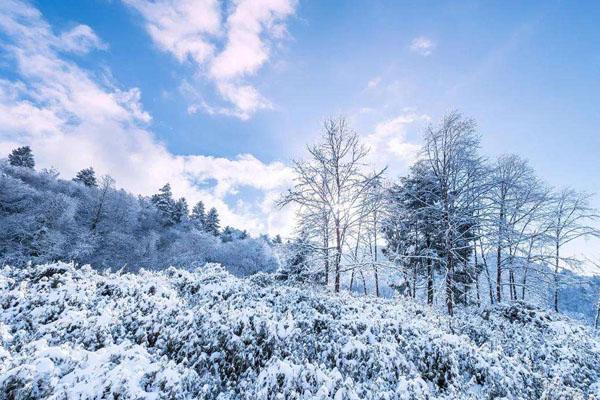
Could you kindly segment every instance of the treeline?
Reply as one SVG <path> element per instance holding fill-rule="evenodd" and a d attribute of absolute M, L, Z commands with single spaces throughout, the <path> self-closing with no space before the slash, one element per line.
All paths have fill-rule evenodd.
<path fill-rule="evenodd" d="M 279 264 L 272 250 L 272 242 L 268 237 L 252 238 L 244 231 L 228 226 L 221 230 L 218 212 L 214 207 L 206 211 L 203 202 L 197 202 L 190 212 L 185 198 L 174 199 L 169 184 L 164 185 L 156 194 L 149 197 L 135 196 L 115 188 L 113 179 L 107 176 L 98 179 L 92 167 L 83 169 L 71 180 L 59 179 L 58 173 L 52 170 L 36 171 L 34 158 L 31 149 L 25 146 L 14 150 L 5 161 L 0 162 L 0 264 L 20 266 L 30 262 L 35 264 L 63 260 L 92 265 L 97 268 L 123 269 L 134 272 L 140 268 L 154 269 L 177 266 L 188 268 L 202 265 L 207 262 L 220 262 L 236 275 L 246 275 L 259 271 L 274 271 Z"/>
<path fill-rule="evenodd" d="M 567 245 L 581 238 L 600 235 L 593 224 L 599 214 L 589 206 L 590 195 L 570 189 L 553 189 L 538 178 L 525 159 L 515 155 L 506 155 L 490 162 L 479 154 L 480 141 L 475 122 L 452 112 L 438 124 L 426 128 L 422 153 L 407 175 L 396 180 L 385 178 L 385 170 L 376 171 L 366 162 L 369 151 L 343 119 L 327 121 L 320 142 L 308 148 L 309 158 L 295 163 L 296 181 L 293 189 L 282 197 L 280 204 L 296 203 L 299 207 L 297 234 L 293 249 L 295 256 L 291 269 L 295 274 L 320 281 L 338 291 L 344 283 L 351 291 L 361 282 L 365 294 L 371 281 L 375 296 L 380 294 L 382 271 L 391 278 L 390 285 L 403 295 L 420 298 L 432 305 L 436 297 L 443 301 L 450 315 L 457 304 L 497 303 L 507 300 L 536 300 L 547 302 L 558 312 L 561 287 L 574 284 L 563 279 L 577 276 L 564 271 L 577 271 L 583 262 L 565 251 Z"/>

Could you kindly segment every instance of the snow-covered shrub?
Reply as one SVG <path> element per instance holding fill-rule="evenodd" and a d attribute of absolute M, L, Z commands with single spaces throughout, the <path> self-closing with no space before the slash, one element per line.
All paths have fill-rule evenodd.
<path fill-rule="evenodd" d="M 283 285 L 266 273 L 243 279 L 234 276 L 219 265 L 209 264 L 191 271 L 173 268 L 160 272 L 142 271 L 138 274 L 99 273 L 89 267 L 78 268 L 70 264 L 58 263 L 22 268 L 3 267 L 0 274 L 0 399 L 64 398 L 205 399 L 486 399 L 591 398 L 600 392 L 600 341 L 592 331 L 566 318 L 520 303 L 496 306 L 475 314 L 460 314 L 452 319 L 407 299 L 354 298 L 348 294 L 334 295 L 307 285 Z"/>

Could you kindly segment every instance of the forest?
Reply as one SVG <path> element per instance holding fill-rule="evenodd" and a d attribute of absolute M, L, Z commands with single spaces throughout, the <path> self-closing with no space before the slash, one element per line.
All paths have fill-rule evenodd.
<path fill-rule="evenodd" d="M 573 252 L 568 246 L 573 242 L 600 236 L 597 211 L 590 206 L 591 195 L 571 188 L 553 188 L 542 181 L 524 158 L 511 154 L 489 161 L 479 153 L 480 138 L 475 121 L 453 111 L 425 129 L 421 155 L 405 176 L 394 178 L 366 163 L 369 150 L 343 117 L 325 121 L 320 142 L 307 146 L 307 156 L 294 162 L 294 185 L 278 199 L 279 207 L 294 207 L 298 220 L 291 237 L 261 235 L 252 239 L 243 228 L 220 227 L 218 211 L 199 202 L 190 209 L 185 198 L 175 199 L 167 182 L 152 196 L 135 196 L 117 188 L 111 176 L 96 177 L 93 167 L 84 168 L 70 180 L 63 180 L 53 169 L 36 171 L 33 151 L 27 146 L 15 149 L 0 166 L 0 261 L 6 265 L 40 264 L 60 260 L 103 269 L 134 271 L 141 269 L 160 270 L 172 266 L 192 268 L 216 261 L 238 276 L 247 276 L 257 272 L 270 272 L 287 279 L 323 285 L 336 292 L 342 290 L 384 297 L 408 296 L 431 305 L 442 305 L 451 316 L 457 306 L 476 306 L 521 300 L 558 311 L 598 325 L 600 281 L 585 271 L 596 271 L 595 261 Z"/>

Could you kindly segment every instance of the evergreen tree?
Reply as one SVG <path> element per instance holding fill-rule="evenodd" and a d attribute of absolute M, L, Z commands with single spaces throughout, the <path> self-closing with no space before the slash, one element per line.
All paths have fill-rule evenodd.
<path fill-rule="evenodd" d="M 196 205 L 193 208 L 190 218 L 193 222 L 197 229 L 204 230 L 206 222 L 206 216 L 204 203 L 202 201 L 198 201 Z"/>
<path fill-rule="evenodd" d="M 431 173 L 424 162 L 419 162 L 411 168 L 409 176 L 400 179 L 400 183 L 392 186 L 388 191 L 388 200 L 386 216 L 383 221 L 383 231 L 386 237 L 387 246 L 383 251 L 389 259 L 402 267 L 404 274 L 404 282 L 395 285 L 404 293 L 411 296 L 416 297 L 417 280 L 423 275 L 427 282 L 426 286 L 428 303 L 432 305 L 434 296 L 434 269 L 439 263 L 440 253 L 443 247 L 439 224 L 441 215 L 435 206 L 439 191 L 433 181 Z"/>
<path fill-rule="evenodd" d="M 73 181 L 82 183 L 86 186 L 91 187 L 97 187 L 97 180 L 96 178 L 94 169 L 91 167 L 83 169 L 82 170 L 78 172 L 75 178 L 73 178 Z"/>
<path fill-rule="evenodd" d="M 35 163 L 34 158 L 30 146 L 24 146 L 13 150 L 8 158 L 11 165 L 16 166 L 30 168 L 34 169 Z"/>
<path fill-rule="evenodd" d="M 214 235 L 215 236 L 219 236 L 220 224 L 218 213 L 217 210 L 213 207 L 209 211 L 206 217 L 205 231 Z"/>
<path fill-rule="evenodd" d="M 176 206 L 175 202 L 172 197 L 171 188 L 169 182 L 160 189 L 158 194 L 156 194 L 151 197 L 151 201 L 160 212 L 163 219 L 163 224 L 167 226 L 177 224 L 176 210 Z"/>
<path fill-rule="evenodd" d="M 283 278 L 293 280 L 318 282 L 322 281 L 324 271 L 318 266 L 312 265 L 310 261 L 313 257 L 314 244 L 310 241 L 307 230 L 302 229 L 298 236 L 286 245 L 288 253 L 285 264 L 280 272 Z"/>
<path fill-rule="evenodd" d="M 189 212 L 189 208 L 186 199 L 182 197 L 175 203 L 174 207 L 174 211 L 173 218 L 175 222 L 176 223 L 180 223 L 185 222 L 188 218 Z"/>
<path fill-rule="evenodd" d="M 229 226 L 226 226 L 223 230 L 223 231 L 221 235 L 221 239 L 224 243 L 228 242 L 233 241 L 235 237 L 234 236 L 235 234 L 234 229 Z"/>

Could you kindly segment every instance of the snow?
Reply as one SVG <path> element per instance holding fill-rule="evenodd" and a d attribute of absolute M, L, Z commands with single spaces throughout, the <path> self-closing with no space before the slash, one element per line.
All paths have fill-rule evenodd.
<path fill-rule="evenodd" d="M 452 319 L 409 299 L 356 298 L 348 294 L 334 295 L 311 285 L 286 285 L 263 273 L 250 278 L 237 278 L 215 263 L 190 272 L 172 268 L 161 272 L 142 271 L 136 274 L 99 273 L 89 268 L 57 263 L 23 268 L 3 267 L 0 271 L 0 398 L 97 399 L 111 397 L 142 399 L 421 399 L 480 399 L 491 398 L 524 399 L 590 398 L 600 395 L 600 339 L 592 330 L 563 316 L 520 303 L 459 312 Z"/>

